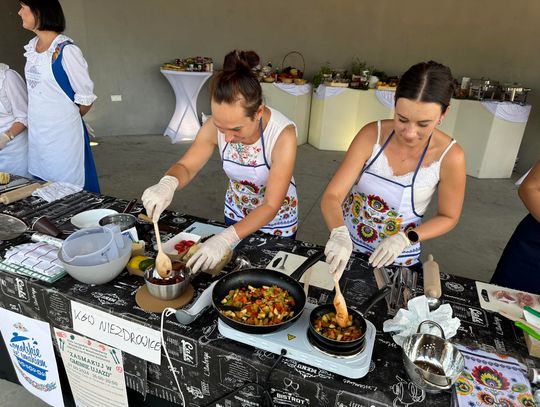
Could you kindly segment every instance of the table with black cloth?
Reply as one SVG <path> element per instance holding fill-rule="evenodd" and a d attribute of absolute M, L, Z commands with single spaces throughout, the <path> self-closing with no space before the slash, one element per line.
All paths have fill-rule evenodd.
<path fill-rule="evenodd" d="M 383 321 L 389 318 L 385 301 L 381 301 L 366 315 L 377 329 L 370 371 L 363 379 L 350 379 L 284 357 L 273 369 L 268 383 L 264 383 L 267 374 L 277 359 L 277 355 L 222 337 L 217 330 L 217 313 L 211 309 L 189 326 L 181 325 L 172 315 L 165 320 L 165 341 L 188 406 L 250 406 L 267 405 L 267 398 L 262 389 L 266 388 L 276 406 L 336 406 L 343 407 L 376 406 L 450 406 L 451 392 L 426 394 L 411 383 L 404 369 L 401 350 L 387 333 L 382 332 Z M 71 300 L 137 323 L 159 330 L 161 314 L 144 312 L 135 302 L 135 292 L 144 283 L 142 278 L 130 275 L 125 270 L 118 278 L 105 285 L 89 286 L 67 276 L 52 284 L 0 271 L 0 306 L 36 319 L 48 322 L 52 326 L 72 331 Z M 528 359 L 526 363 L 538 365 L 538 360 L 528 357 L 522 333 L 504 318 L 480 308 L 474 281 L 442 273 L 443 303 L 449 303 L 463 324 L 453 341 Z M 162 350 L 161 366 L 124 353 L 124 365 L 130 405 L 178 405 L 181 400 L 167 360 Z M 48 215 L 66 234 L 75 230 L 68 220 L 73 214 L 89 208 L 105 207 L 122 211 L 128 202 L 114 198 L 81 192 L 50 204 L 33 197 L 5 206 L 0 206 L 0 211 L 18 216 L 29 223 L 41 215 Z M 238 255 L 248 257 L 253 267 L 264 268 L 279 251 L 307 256 L 322 248 L 306 242 L 255 233 L 237 245 L 233 259 L 219 275 L 232 271 Z M 377 289 L 372 270 L 363 257 L 353 257 L 341 281 L 342 291 L 349 305 L 357 309 Z M 222 223 L 175 212 L 166 212 L 159 222 L 171 237 L 197 221 L 222 226 Z M 308 300 L 312 303 L 332 302 L 333 292 L 310 286 Z M 198 295 L 216 278 L 202 272 L 191 282 Z M 137 228 L 140 236 L 152 250 L 153 238 L 152 225 L 139 222 Z M 28 241 L 31 234 L 27 233 L 16 239 L 0 243 L 0 255 L 9 247 Z M 72 402 L 61 359 L 57 358 L 67 405 Z M 1 378 L 17 381 L 10 367 L 2 362 Z M 4 343 L 0 343 L 0 359 L 9 360 Z M 247 382 L 257 382 L 263 386 L 247 386 L 237 392 L 233 391 Z M 139 204 L 134 210 L 135 215 L 143 209 Z M 418 286 L 423 286 L 420 275 Z"/>

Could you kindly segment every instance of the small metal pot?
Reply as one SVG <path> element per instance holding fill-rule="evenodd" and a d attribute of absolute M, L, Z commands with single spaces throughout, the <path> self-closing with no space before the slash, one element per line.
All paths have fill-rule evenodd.
<path fill-rule="evenodd" d="M 177 262 L 173 262 L 173 269 L 170 276 L 164 279 L 154 277 L 155 266 L 151 266 L 146 269 L 144 273 L 144 277 L 149 293 L 153 296 L 161 300 L 171 300 L 180 296 L 187 289 L 192 277 L 190 272 L 183 263 Z"/>
<path fill-rule="evenodd" d="M 113 224 L 119 226 L 122 232 L 123 232 L 135 226 L 137 221 L 136 217 L 130 214 L 124 213 L 116 214 L 106 216 L 99 220 L 99 225 L 103 226 L 109 224 Z"/>
<path fill-rule="evenodd" d="M 421 323 L 417 329 L 417 333 L 410 336 L 406 339 L 403 345 L 403 359 L 406 371 L 414 384 L 429 392 L 436 393 L 450 388 L 455 382 L 464 368 L 464 360 L 463 356 L 456 346 L 445 339 L 444 332 L 440 325 L 432 321 L 426 320 Z M 441 333 L 441 337 L 424 333 L 419 333 L 423 324 L 430 324 L 437 327 Z"/>

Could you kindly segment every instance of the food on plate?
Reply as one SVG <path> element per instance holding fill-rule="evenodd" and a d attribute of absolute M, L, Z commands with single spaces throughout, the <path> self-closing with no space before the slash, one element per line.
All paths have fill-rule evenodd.
<path fill-rule="evenodd" d="M 532 307 L 534 304 L 534 297 L 531 295 L 527 293 L 519 292 L 517 296 L 518 305 L 522 308 L 526 306 L 528 306 Z"/>
<path fill-rule="evenodd" d="M 269 286 L 263 286 L 259 288 L 248 285 L 248 288 L 243 287 L 238 289 L 229 291 L 229 294 L 221 300 L 221 305 L 227 307 L 235 307 L 239 310 L 220 310 L 223 315 L 236 321 L 252 325 L 275 325 L 283 322 L 294 315 L 293 308 L 295 304 L 294 298 L 285 290 L 275 285 Z"/>
<path fill-rule="evenodd" d="M 503 302 L 511 304 L 516 302 L 516 298 L 515 297 L 511 295 L 511 293 L 505 290 L 499 290 L 494 293 L 496 298 L 500 301 Z"/>
<path fill-rule="evenodd" d="M 10 174 L 6 172 L 0 172 L 0 183 L 1 185 L 8 184 L 10 181 Z"/>
<path fill-rule="evenodd" d="M 317 332 L 327 338 L 330 339 L 343 342 L 349 341 L 353 341 L 360 338 L 362 336 L 362 332 L 353 322 L 353 316 L 349 314 L 347 327 L 342 328 L 337 324 L 335 312 L 329 312 L 316 319 L 314 323 L 314 327 Z"/>

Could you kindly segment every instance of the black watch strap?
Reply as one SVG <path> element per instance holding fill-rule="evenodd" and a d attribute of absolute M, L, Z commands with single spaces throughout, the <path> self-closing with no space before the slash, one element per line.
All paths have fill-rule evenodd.
<path fill-rule="evenodd" d="M 409 230 L 407 233 L 407 237 L 411 243 L 412 244 L 418 243 L 419 239 L 419 237 L 417 233 L 413 230 Z"/>

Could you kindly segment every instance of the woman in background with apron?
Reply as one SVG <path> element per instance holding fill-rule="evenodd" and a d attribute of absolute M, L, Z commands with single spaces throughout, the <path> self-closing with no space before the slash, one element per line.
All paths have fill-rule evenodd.
<path fill-rule="evenodd" d="M 279 112 L 264 105 L 262 98 L 262 89 L 251 69 L 259 63 L 259 56 L 253 52 L 233 51 L 225 57 L 222 71 L 214 77 L 211 88 L 211 102 L 212 116 L 201 128 L 193 144 L 182 158 L 170 168 L 158 184 L 148 188 L 141 198 L 148 214 L 157 222 L 162 212 L 171 202 L 175 191 L 184 188 L 196 175 L 211 157 L 215 147 L 219 148 L 223 168 L 230 181 L 225 197 L 224 210 L 225 221 L 230 226 L 223 232 L 207 240 L 188 262 L 193 272 L 213 268 L 232 247 L 245 237 L 258 230 L 269 234 L 290 237 L 295 237 L 298 221 L 298 203 L 295 184 L 292 176 L 296 157 L 296 128 L 293 122 Z"/>
<path fill-rule="evenodd" d="M 518 191 L 520 197 L 529 213 L 519 224 L 509 240 L 498 263 L 494 274 L 490 282 L 501 286 L 524 291 L 540 295 L 540 161 L 538 161 L 521 184 Z"/>
<path fill-rule="evenodd" d="M 90 109 L 96 97 L 93 93 L 93 83 L 89 77 L 87 64 L 80 50 L 69 37 L 61 34 L 65 28 L 65 21 L 62 9 L 58 0 L 25 0 L 20 2 L 21 8 L 19 12 L 24 28 L 37 34 L 25 47 L 27 60 L 25 71 L 28 93 L 28 166 L 30 174 L 37 178 L 49 181 L 64 181 L 81 187 L 92 192 L 99 192 L 99 186 L 86 128 L 82 118 Z"/>
<path fill-rule="evenodd" d="M 9 69 L 8 65 L 0 63 L 0 171 L 22 176 L 28 177 L 27 153 L 27 97 L 26 84 L 20 75 L 13 70 Z"/>
<path fill-rule="evenodd" d="M 337 272 L 336 278 L 340 278 L 353 251 L 369 255 L 369 263 L 375 267 L 394 265 L 411 266 L 419 263 L 420 242 L 440 236 L 454 228 L 459 219 L 463 204 L 466 178 L 464 152 L 453 139 L 436 128 L 446 114 L 453 92 L 453 80 L 449 67 L 431 61 L 414 65 L 402 76 L 396 90 L 394 119 L 371 123 L 362 128 L 353 141 L 340 167 L 324 192 L 321 204 L 323 215 L 331 233 L 325 249 L 326 260 L 330 265 L 330 272 Z M 423 223 L 423 216 L 434 192 L 438 192 L 438 210 L 435 217 Z"/>

